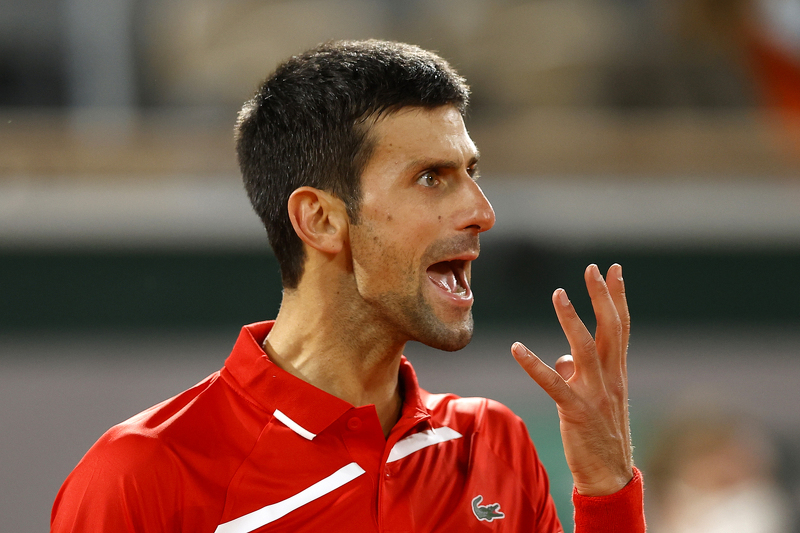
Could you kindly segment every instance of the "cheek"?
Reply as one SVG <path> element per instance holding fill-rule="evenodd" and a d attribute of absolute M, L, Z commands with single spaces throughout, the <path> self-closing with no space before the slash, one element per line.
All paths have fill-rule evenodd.
<path fill-rule="evenodd" d="M 419 276 L 420 254 L 420 240 L 413 235 L 400 235 L 398 229 L 390 226 L 383 227 L 379 230 L 370 226 L 366 226 L 353 233 L 351 240 L 352 244 L 353 270 L 357 280 L 363 283 L 368 283 L 372 286 L 391 287 L 397 288 L 414 282 Z"/>

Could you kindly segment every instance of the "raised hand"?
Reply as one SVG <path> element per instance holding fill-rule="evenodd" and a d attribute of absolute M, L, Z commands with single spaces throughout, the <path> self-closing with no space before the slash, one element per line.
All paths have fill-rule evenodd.
<path fill-rule="evenodd" d="M 538 385 L 542 387 L 557 404 L 562 439 L 567 463 L 572 473 L 575 486 L 580 495 L 597 496 L 612 494 L 623 488 L 633 477 L 633 464 L 629 425 L 626 358 L 630 327 L 630 317 L 626 301 L 621 265 L 611 266 L 604 280 L 597 266 L 593 264 L 587 267 L 584 276 L 597 321 L 597 329 L 593 338 L 577 314 L 563 289 L 557 289 L 552 296 L 557 316 L 571 348 L 571 355 L 562 356 L 556 363 L 554 370 L 518 341 L 511 348 L 516 360 Z"/>

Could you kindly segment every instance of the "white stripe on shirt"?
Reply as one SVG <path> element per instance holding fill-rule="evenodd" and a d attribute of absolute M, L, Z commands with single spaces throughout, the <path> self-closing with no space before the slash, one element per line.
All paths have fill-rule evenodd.
<path fill-rule="evenodd" d="M 411 435 L 402 439 L 395 444 L 390 452 L 387 463 L 396 461 L 424 448 L 451 440 L 462 438 L 461 434 L 449 427 L 444 426 L 439 428 L 431 429 Z"/>
<path fill-rule="evenodd" d="M 313 440 L 317 435 L 307 430 L 294 421 L 281 411 L 276 409 L 273 414 L 274 417 L 301 436 L 309 440 Z"/>
<path fill-rule="evenodd" d="M 321 497 L 331 492 L 362 475 L 366 472 L 356 463 L 352 462 L 325 478 L 296 494 L 282 501 L 269 505 L 230 521 L 221 524 L 216 528 L 215 533 L 249 533 L 282 517 L 304 505 Z"/>

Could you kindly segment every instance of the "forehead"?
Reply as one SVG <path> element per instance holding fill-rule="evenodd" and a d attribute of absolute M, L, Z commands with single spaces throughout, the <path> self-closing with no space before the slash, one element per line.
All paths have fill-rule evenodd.
<path fill-rule="evenodd" d="M 377 166 L 404 166 L 428 161 L 432 163 L 448 162 L 452 166 L 469 166 L 478 156 L 477 148 L 467 133 L 461 114 L 454 106 L 444 106 L 431 109 L 412 107 L 404 108 L 381 117 L 375 122 L 370 131 L 374 144 L 373 156 L 367 165 L 367 169 Z"/>

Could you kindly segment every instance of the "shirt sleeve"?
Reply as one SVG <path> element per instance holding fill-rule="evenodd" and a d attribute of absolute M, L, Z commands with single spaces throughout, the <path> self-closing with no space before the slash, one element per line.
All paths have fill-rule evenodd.
<path fill-rule="evenodd" d="M 575 509 L 575 533 L 645 533 L 645 523 L 643 493 L 643 482 L 641 472 L 634 467 L 634 475 L 630 482 L 621 490 L 611 495 L 597 497 L 583 496 L 573 489 L 573 501 Z"/>
<path fill-rule="evenodd" d="M 112 531 L 121 533 L 175 531 L 181 530 L 175 511 L 178 504 L 173 484 L 174 474 L 169 456 L 146 438 L 128 435 L 122 438 L 114 438 L 112 429 L 93 446 L 65 481 L 55 500 L 51 516 L 51 533 L 102 531 Z"/>

